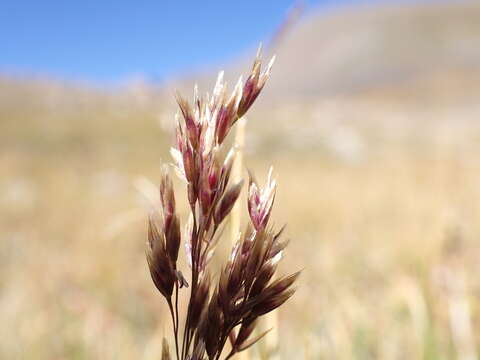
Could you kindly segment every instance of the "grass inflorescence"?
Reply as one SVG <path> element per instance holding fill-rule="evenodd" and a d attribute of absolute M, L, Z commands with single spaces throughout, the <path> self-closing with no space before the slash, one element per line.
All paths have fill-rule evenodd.
<path fill-rule="evenodd" d="M 180 112 L 177 116 L 176 131 L 176 145 L 171 149 L 176 173 L 185 181 L 189 208 L 189 217 L 182 234 L 180 220 L 177 213 L 174 189 L 168 167 L 164 168 L 160 185 L 161 219 L 159 224 L 152 215 L 149 222 L 147 260 L 154 284 L 166 301 L 170 312 L 173 328 L 172 338 L 175 344 L 175 355 L 177 360 L 193 360 L 229 358 L 251 346 L 263 337 L 268 331 L 258 334 L 254 333 L 258 319 L 276 309 L 292 296 L 295 290 L 292 286 L 298 276 L 298 272 L 282 278 L 275 278 L 278 263 L 287 244 L 281 237 L 283 229 L 275 230 L 269 221 L 276 193 L 276 185 L 271 169 L 265 187 L 260 187 L 253 174 L 249 174 L 247 202 L 249 223 L 244 231 L 239 233 L 230 255 L 217 276 L 212 276 L 216 271 L 211 268 L 210 261 L 222 236 L 225 223 L 240 195 L 244 183 L 243 179 L 234 183 L 230 181 L 236 148 L 225 141 L 237 121 L 244 116 L 255 101 L 266 83 L 273 63 L 273 58 L 265 70 L 261 71 L 261 60 L 259 54 L 246 81 L 239 80 L 231 95 L 227 96 L 223 73 L 220 74 L 212 94 L 201 97 L 195 87 L 193 105 L 177 94 Z M 191 271 L 189 276 L 181 272 L 177 263 L 181 242 L 185 244 L 187 261 Z M 185 293 L 190 288 L 187 308 L 183 312 L 179 307 L 179 297 Z M 171 358 L 167 343 L 164 342 L 163 360 Z M 224 350 L 229 341 L 229 351 Z"/>

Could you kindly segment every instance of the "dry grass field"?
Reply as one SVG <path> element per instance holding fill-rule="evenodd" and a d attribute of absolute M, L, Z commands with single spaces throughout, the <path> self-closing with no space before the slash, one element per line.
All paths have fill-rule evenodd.
<path fill-rule="evenodd" d="M 413 76 L 407 81 L 369 84 L 357 91 L 322 90 L 322 96 L 282 97 L 281 82 L 268 85 L 249 119 L 245 162 L 263 178 L 266 166 L 273 163 L 279 185 L 274 221 L 279 224 L 286 222 L 291 243 L 282 271 L 304 269 L 296 295 L 280 310 L 280 353 L 284 359 L 477 359 L 480 340 L 480 106 L 480 73 L 477 68 L 452 66 Z M 160 358 L 161 337 L 170 329 L 165 305 L 150 282 L 145 256 L 148 181 L 158 184 L 161 162 L 170 161 L 168 145 L 172 139 L 174 100 L 170 93 L 138 85 L 118 90 L 100 90 L 52 81 L 3 76 L 0 83 L 0 359 L 84 359 L 147 360 Z M 271 76 L 283 79 L 280 51 L 278 67 Z"/>

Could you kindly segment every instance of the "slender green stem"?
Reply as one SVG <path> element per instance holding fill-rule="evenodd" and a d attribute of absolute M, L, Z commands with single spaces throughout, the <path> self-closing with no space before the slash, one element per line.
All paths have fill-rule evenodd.
<path fill-rule="evenodd" d="M 176 320 L 175 335 L 175 342 L 177 358 L 179 360 L 179 347 L 178 340 L 179 322 L 178 301 L 179 293 L 179 289 L 178 282 L 176 282 L 175 288 L 175 316 Z"/>
<path fill-rule="evenodd" d="M 236 352 L 232 349 L 230 353 L 226 356 L 224 360 L 228 360 L 229 359 L 234 355 L 235 355 Z"/>
<path fill-rule="evenodd" d="M 182 345 L 182 360 L 185 358 L 188 353 L 190 343 L 189 338 L 190 337 L 189 332 L 191 313 L 192 302 L 195 294 L 196 288 L 196 258 L 195 254 L 198 243 L 199 236 L 197 229 L 197 219 L 195 211 L 195 205 L 191 206 L 191 211 L 193 219 L 193 224 L 191 244 L 192 244 L 191 253 L 191 277 L 192 281 L 191 288 L 190 297 L 187 310 L 187 314 L 183 336 Z"/>
<path fill-rule="evenodd" d="M 176 321 L 175 316 L 175 314 L 172 303 L 171 299 L 170 297 L 167 301 L 170 312 L 172 318 L 172 322 L 175 336 L 174 335 L 175 339 L 176 354 L 177 360 L 180 360 L 179 354 L 178 339 L 178 321 Z M 178 290 L 178 284 L 177 286 L 177 292 Z M 178 297 L 178 292 L 177 295 Z"/>

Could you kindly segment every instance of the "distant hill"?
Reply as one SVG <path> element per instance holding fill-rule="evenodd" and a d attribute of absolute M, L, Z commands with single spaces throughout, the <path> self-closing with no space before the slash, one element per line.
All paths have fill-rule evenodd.
<path fill-rule="evenodd" d="M 326 14 L 321 11 L 310 14 L 285 37 L 275 52 L 277 56 L 274 74 L 269 85 L 268 95 L 277 99 L 304 99 L 323 96 L 350 95 L 385 89 L 412 87 L 416 82 L 423 87 L 426 81 L 437 85 L 442 74 L 456 82 L 460 80 L 480 88 L 480 2 L 432 3 L 425 4 L 379 5 L 341 7 Z"/>

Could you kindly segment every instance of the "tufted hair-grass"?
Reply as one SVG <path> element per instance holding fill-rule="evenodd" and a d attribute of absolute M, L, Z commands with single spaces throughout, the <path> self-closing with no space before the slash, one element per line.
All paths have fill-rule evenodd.
<path fill-rule="evenodd" d="M 192 105 L 178 93 L 177 100 L 180 110 L 176 117 L 176 144 L 171 150 L 176 172 L 185 183 L 190 214 L 182 229 L 176 206 L 175 193 L 168 169 L 164 167 L 160 184 L 161 221 L 156 223 L 152 214 L 149 223 L 146 256 L 153 283 L 166 301 L 171 315 L 176 355 L 171 355 L 166 339 L 163 346 L 162 359 L 167 360 L 175 356 L 177 360 L 229 359 L 248 348 L 261 339 L 268 331 L 254 336 L 254 330 L 260 317 L 278 308 L 295 293 L 293 285 L 298 277 L 299 272 L 280 278 L 274 276 L 287 242 L 282 240 L 282 229 L 276 231 L 269 221 L 276 194 L 276 182 L 270 169 L 266 186 L 261 187 L 251 173 L 249 177 L 247 201 L 249 224 L 243 232 L 238 234 L 238 241 L 234 244 L 229 257 L 216 277 L 212 275 L 218 272 L 211 268 L 210 260 L 221 237 L 225 220 L 238 200 L 244 184 L 243 179 L 231 184 L 230 177 L 236 150 L 225 141 L 237 121 L 246 114 L 262 90 L 269 76 L 274 58 L 270 61 L 266 69 L 262 72 L 260 50 L 246 81 L 239 80 L 232 93 L 228 96 L 221 72 L 211 96 L 199 96 L 196 86 Z M 190 274 L 184 275 L 177 265 L 179 251 L 182 241 L 185 245 Z M 188 305 L 183 313 L 179 308 L 179 296 L 188 295 Z M 229 351 L 224 350 L 230 342 Z"/>

